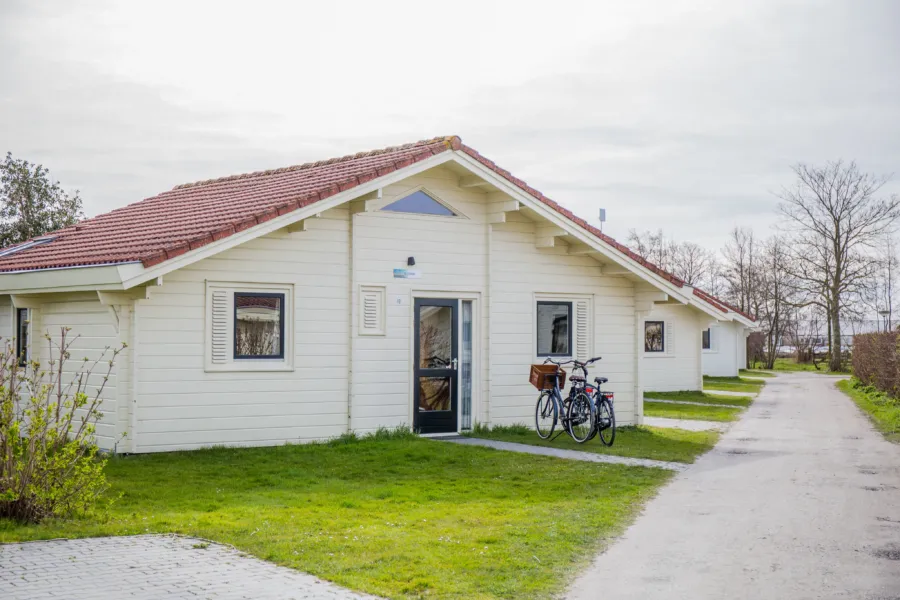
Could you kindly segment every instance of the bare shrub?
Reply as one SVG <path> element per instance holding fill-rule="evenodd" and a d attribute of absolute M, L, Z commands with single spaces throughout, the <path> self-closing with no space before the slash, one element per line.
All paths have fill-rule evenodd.
<path fill-rule="evenodd" d="M 900 340 L 900 332 L 881 332 L 859 335 L 855 336 L 852 358 L 853 373 L 863 384 L 871 386 L 885 393 L 894 398 L 900 398 L 900 350 L 897 345 Z"/>
<path fill-rule="evenodd" d="M 50 358 L 46 366 L 35 360 L 21 367 L 13 344 L 7 343 L 0 351 L 0 516 L 24 522 L 36 522 L 53 517 L 66 517 L 90 512 L 101 494 L 108 488 L 104 473 L 106 459 L 99 456 L 95 436 L 96 423 L 101 419 L 101 397 L 117 356 L 125 348 L 107 348 L 100 357 L 92 361 L 85 358 L 75 369 L 67 369 L 72 344 L 77 337 L 69 338 L 69 328 L 63 328 L 58 343 L 49 334 L 44 336 L 50 348 Z M 106 368 L 98 384 L 92 374 L 97 367 Z"/>

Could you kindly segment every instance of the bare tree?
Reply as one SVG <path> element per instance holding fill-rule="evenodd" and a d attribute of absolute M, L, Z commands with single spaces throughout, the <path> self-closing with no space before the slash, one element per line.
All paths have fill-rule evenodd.
<path fill-rule="evenodd" d="M 759 311 L 758 316 L 765 336 L 763 353 L 766 368 L 773 369 L 779 346 L 790 330 L 795 312 L 793 296 L 795 288 L 792 281 L 792 269 L 788 266 L 791 259 L 786 240 L 778 235 L 768 240 L 762 250 L 760 260 L 760 276 L 757 282 L 759 298 Z"/>
<path fill-rule="evenodd" d="M 727 290 L 726 296 L 742 311 L 755 313 L 759 310 L 757 294 L 757 290 L 760 247 L 751 229 L 736 227 L 730 232 L 729 239 L 722 251 L 725 261 L 722 271 L 722 277 L 726 280 Z"/>
<path fill-rule="evenodd" d="M 626 243 L 633 251 L 646 260 L 665 270 L 670 270 L 675 250 L 675 243 L 667 238 L 661 229 L 654 232 L 649 231 L 639 232 L 632 228 L 629 233 Z"/>
<path fill-rule="evenodd" d="M 692 242 L 682 242 L 674 245 L 671 269 L 674 274 L 691 286 L 707 288 L 712 275 L 712 270 L 715 259 L 710 251 Z"/>
<path fill-rule="evenodd" d="M 876 319 L 879 329 L 883 327 L 888 331 L 893 318 L 893 311 L 894 307 L 893 294 L 897 287 L 897 279 L 900 272 L 900 265 L 898 261 L 896 245 L 892 235 L 886 235 L 878 245 L 874 256 L 875 268 L 868 292 L 863 300 L 866 308 L 876 313 Z"/>
<path fill-rule="evenodd" d="M 677 242 L 666 237 L 662 230 L 638 232 L 631 230 L 627 239 L 628 246 L 643 258 L 681 279 L 691 286 L 700 287 L 709 291 L 716 268 L 715 256 L 712 252 L 693 242 Z"/>
<path fill-rule="evenodd" d="M 900 218 L 900 199 L 895 196 L 888 199 L 875 197 L 887 179 L 860 172 L 855 162 L 836 161 L 819 167 L 800 164 L 793 168 L 797 180 L 794 185 L 781 191 L 779 208 L 789 228 L 796 235 L 791 244 L 796 266 L 795 275 L 820 296 L 816 301 L 825 305 L 828 323 L 831 370 L 838 371 L 842 365 L 840 317 L 844 308 L 850 305 L 850 297 L 859 293 L 874 269 L 871 253 L 876 243 Z"/>

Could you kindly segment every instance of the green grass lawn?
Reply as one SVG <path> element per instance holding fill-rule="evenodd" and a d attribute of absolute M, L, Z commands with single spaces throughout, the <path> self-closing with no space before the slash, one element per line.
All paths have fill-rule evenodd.
<path fill-rule="evenodd" d="M 644 400 L 644 414 L 647 416 L 677 419 L 685 419 L 724 422 L 733 421 L 738 419 L 743 409 L 738 407 L 732 408 L 725 408 L 709 406 L 703 406 L 688 404 L 674 404 Z"/>
<path fill-rule="evenodd" d="M 238 449 L 217 449 L 112 458 L 107 466 L 111 497 L 122 494 L 105 519 L 60 521 L 28 526 L 0 520 L 0 542 L 67 537 L 175 532 L 227 543 L 255 556 L 301 570 L 354 589 L 392 598 L 547 598 L 560 593 L 599 550 L 630 523 L 646 501 L 673 475 L 665 470 L 570 461 L 451 444 L 407 435 L 391 439 L 341 440 L 325 444 Z"/>
<path fill-rule="evenodd" d="M 856 379 L 850 379 L 840 380 L 836 383 L 837 387 L 851 398 L 863 412 L 867 414 L 878 430 L 882 432 L 887 439 L 893 442 L 900 443 L 900 400 L 892 398 L 870 386 L 865 386 Z"/>
<path fill-rule="evenodd" d="M 750 396 L 729 396 L 699 391 L 679 391 L 677 392 L 645 392 L 643 396 L 647 399 L 658 399 L 687 402 L 695 402 L 709 404 L 722 404 L 740 407 L 748 407 L 754 399 Z"/>
<path fill-rule="evenodd" d="M 792 358 L 776 358 L 774 364 L 773 371 L 798 372 L 808 372 L 829 373 L 828 368 L 826 363 L 820 362 L 818 370 L 813 363 L 798 363 Z"/>
<path fill-rule="evenodd" d="M 761 390 L 766 382 L 739 377 L 719 377 L 703 376 L 703 383 L 704 390 L 717 391 L 722 391 L 745 392 L 755 394 Z"/>
<path fill-rule="evenodd" d="M 741 376 L 761 378 L 771 378 L 776 376 L 776 374 L 770 371 L 761 370 L 755 369 L 739 369 L 739 375 Z"/>
<path fill-rule="evenodd" d="M 473 433 L 473 437 L 590 452 L 620 456 L 686 463 L 691 463 L 700 455 L 712 448 L 718 440 L 719 433 L 712 431 L 696 432 L 667 428 L 629 426 L 617 428 L 614 445 L 610 447 L 603 445 L 597 438 L 581 445 L 565 433 L 552 441 L 540 439 L 534 430 L 523 425 L 506 427 L 496 427 L 490 430 L 481 429 Z"/>

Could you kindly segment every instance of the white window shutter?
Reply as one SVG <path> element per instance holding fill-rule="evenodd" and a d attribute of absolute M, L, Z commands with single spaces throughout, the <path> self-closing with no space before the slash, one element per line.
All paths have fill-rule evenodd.
<path fill-rule="evenodd" d="M 229 330 L 229 321 L 231 314 L 228 290 L 213 290 L 211 294 L 211 346 L 210 359 L 213 364 L 224 364 L 229 361 L 231 348 Z"/>
<path fill-rule="evenodd" d="M 385 331 L 385 288 L 382 286 L 360 286 L 360 306 L 359 335 L 384 335 Z"/>
<path fill-rule="evenodd" d="M 590 305 L 589 300 L 579 300 L 574 303 L 574 327 L 575 325 L 574 334 L 575 358 L 583 361 L 591 358 L 591 334 Z"/>
<path fill-rule="evenodd" d="M 666 354 L 674 354 L 675 350 L 673 331 L 673 323 L 670 321 L 665 321 L 665 329 L 664 350 Z"/>

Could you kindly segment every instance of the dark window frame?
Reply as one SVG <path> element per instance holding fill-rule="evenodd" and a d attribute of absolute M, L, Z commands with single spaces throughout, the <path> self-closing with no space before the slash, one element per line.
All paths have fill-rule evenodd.
<path fill-rule="evenodd" d="M 645 334 L 644 339 L 644 353 L 659 354 L 665 352 L 665 321 L 657 320 L 652 321 L 644 321 L 644 330 Z M 647 325 L 660 325 L 660 350 L 648 349 L 647 342 Z"/>
<path fill-rule="evenodd" d="M 278 292 L 248 292 L 234 291 L 233 296 L 234 309 L 233 316 L 233 360 L 283 360 L 285 357 L 285 308 L 286 294 Z M 237 337 L 238 327 L 238 304 L 237 300 L 238 296 L 247 297 L 272 298 L 276 298 L 280 299 L 279 307 L 279 353 L 270 355 L 243 355 L 238 353 Z"/>
<path fill-rule="evenodd" d="M 573 302 L 569 301 L 541 300 L 543 301 L 537 301 L 536 307 L 535 318 L 536 327 L 535 334 L 536 356 L 543 358 L 548 357 L 573 357 Z M 537 308 L 543 305 L 556 306 L 565 305 L 568 311 L 567 316 L 567 342 L 568 352 L 562 353 L 541 353 L 538 342 L 540 337 L 539 332 L 540 323 Z M 550 334 L 552 338 L 552 330 Z"/>
<path fill-rule="evenodd" d="M 388 213 L 421 215 L 433 217 L 441 217 L 448 218 L 459 217 L 458 213 L 423 189 L 417 189 L 407 194 L 394 200 L 381 208 L 380 210 Z M 429 199 L 435 204 L 446 211 L 446 213 L 438 212 L 426 212 L 419 210 L 404 210 L 390 207 L 395 206 L 411 199 L 418 194 L 423 195 Z"/>
<path fill-rule="evenodd" d="M 17 308 L 16 315 L 16 352 L 19 366 L 23 367 L 27 366 L 28 358 L 28 341 L 29 309 L 25 308 Z"/>
<path fill-rule="evenodd" d="M 711 343 L 711 328 L 707 328 L 701 332 L 701 348 L 704 350 L 712 350 Z"/>

